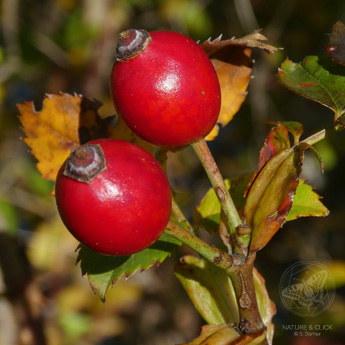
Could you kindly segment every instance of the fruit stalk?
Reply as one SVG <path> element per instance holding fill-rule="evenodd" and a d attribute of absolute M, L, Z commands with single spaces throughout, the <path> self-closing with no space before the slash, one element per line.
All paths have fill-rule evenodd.
<path fill-rule="evenodd" d="M 250 333 L 263 328 L 264 326 L 259 311 L 255 291 L 253 277 L 253 270 L 255 258 L 255 253 L 251 253 L 244 262 L 241 260 L 233 260 L 233 258 L 220 249 L 212 246 L 208 244 L 188 231 L 176 224 L 170 221 L 167 226 L 165 233 L 179 240 L 184 244 L 191 248 L 206 259 L 215 266 L 224 270 L 230 278 L 233 284 L 239 310 L 240 322 L 238 326 L 241 333 Z"/>
<path fill-rule="evenodd" d="M 230 235 L 235 236 L 237 233 L 237 226 L 242 225 L 242 221 L 238 213 L 235 205 L 225 184 L 224 180 L 214 159 L 204 138 L 198 141 L 193 143 L 192 146 L 195 152 L 202 164 L 211 183 L 211 184 L 215 191 L 229 226 Z"/>
<path fill-rule="evenodd" d="M 176 201 L 174 197 L 172 197 L 172 214 L 180 224 L 183 223 L 189 232 L 195 235 L 195 231 L 191 224 L 190 223 L 186 218 L 184 214 Z"/>

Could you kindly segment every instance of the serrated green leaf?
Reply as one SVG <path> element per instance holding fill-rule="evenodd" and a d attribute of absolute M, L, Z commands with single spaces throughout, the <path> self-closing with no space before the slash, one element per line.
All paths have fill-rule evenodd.
<path fill-rule="evenodd" d="M 291 209 L 286 220 L 289 221 L 294 220 L 301 217 L 306 217 L 310 216 L 321 217 L 327 216 L 329 214 L 329 210 L 324 206 L 320 200 L 321 197 L 313 191 L 313 188 L 309 185 L 305 184 L 305 180 L 300 180 L 299 184 L 296 191 Z"/>
<path fill-rule="evenodd" d="M 205 259 L 199 259 L 193 256 L 185 256 L 175 268 L 175 274 L 178 279 L 186 291 L 191 300 L 200 314 L 208 324 L 213 324 L 217 325 L 226 324 L 237 324 L 239 321 L 238 307 L 233 287 L 231 281 L 225 272 L 211 264 Z"/>
<path fill-rule="evenodd" d="M 282 64 L 277 74 L 277 80 L 283 85 L 289 89 L 301 95 L 314 101 L 318 102 L 331 109 L 335 112 L 335 122 L 345 111 L 345 77 L 341 75 L 332 74 L 321 65 L 317 56 L 308 56 L 300 63 L 295 63 L 287 58 Z"/>
<path fill-rule="evenodd" d="M 211 233 L 218 233 L 218 230 L 220 218 L 221 207 L 213 187 L 207 192 L 197 208 L 194 211 L 193 220 L 193 224 L 195 228 L 200 228 L 207 231 Z M 244 175 L 230 179 L 225 180 L 225 184 L 230 191 L 231 197 L 232 197 L 237 208 L 239 213 L 242 214 L 243 213 L 244 203 L 245 203 L 244 192 L 253 173 L 249 173 Z"/>
<path fill-rule="evenodd" d="M 106 294 L 109 287 L 122 277 L 129 277 L 139 270 L 143 271 L 148 269 L 156 263 L 159 264 L 163 262 L 181 243 L 167 234 L 163 233 L 159 239 L 150 247 L 140 252 L 127 256 L 108 256 L 97 253 L 86 247 L 81 245 L 78 255 L 77 261 L 80 262 L 82 274 L 88 276 L 89 282 L 94 292 L 98 294 L 102 301 L 105 301 Z"/>

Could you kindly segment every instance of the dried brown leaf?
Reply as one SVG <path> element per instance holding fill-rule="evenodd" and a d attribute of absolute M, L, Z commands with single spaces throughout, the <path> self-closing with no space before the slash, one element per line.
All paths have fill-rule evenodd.
<path fill-rule="evenodd" d="M 333 26 L 332 28 L 332 32 L 329 37 L 329 42 L 327 46 L 327 51 L 328 55 L 332 58 L 333 61 L 342 65 L 345 65 L 345 26 L 341 21 L 337 21 Z"/>
<path fill-rule="evenodd" d="M 247 88 L 251 78 L 250 76 L 252 71 L 253 63 L 251 59 L 252 48 L 260 48 L 272 53 L 278 49 L 263 42 L 261 42 L 267 39 L 257 31 L 240 39 L 234 39 L 222 40 L 220 36 L 213 40 L 209 39 L 199 45 L 205 51 L 211 60 L 216 70 L 221 88 L 221 108 L 217 124 L 223 126 L 229 123 L 240 108 L 246 97 L 247 93 Z M 215 127 L 213 131 L 205 138 L 208 140 L 214 140 L 218 133 L 218 127 Z"/>

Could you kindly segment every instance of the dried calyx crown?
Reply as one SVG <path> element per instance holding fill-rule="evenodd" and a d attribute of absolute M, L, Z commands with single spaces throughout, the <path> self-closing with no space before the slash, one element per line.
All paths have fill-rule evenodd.
<path fill-rule="evenodd" d="M 116 60 L 120 62 L 125 61 L 132 59 L 140 54 L 144 51 L 151 41 L 151 37 L 147 31 L 142 29 L 140 30 L 133 29 L 129 29 L 120 33 L 119 36 L 118 43 L 116 49 Z"/>
<path fill-rule="evenodd" d="M 63 174 L 69 177 L 81 182 L 90 183 L 98 174 L 106 169 L 105 159 L 103 151 L 100 145 L 82 145 L 72 152 L 68 158 L 66 162 Z"/>

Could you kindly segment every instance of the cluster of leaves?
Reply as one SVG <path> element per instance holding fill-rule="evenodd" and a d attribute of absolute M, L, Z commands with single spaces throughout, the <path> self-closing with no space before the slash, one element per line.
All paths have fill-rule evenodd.
<path fill-rule="evenodd" d="M 327 208 L 321 203 L 320 198 L 301 178 L 304 153 L 309 149 L 321 160 L 312 143 L 323 139 L 326 132 L 321 132 L 318 136 L 300 140 L 303 133 L 303 126 L 295 122 L 273 123 L 260 154 L 258 169 L 253 173 L 226 181 L 227 185 L 234 200 L 239 213 L 251 230 L 249 252 L 253 253 L 263 248 L 286 221 L 307 216 L 324 216 L 328 214 Z M 99 103 L 79 95 L 59 94 L 45 97 L 42 111 L 36 112 L 31 102 L 18 105 L 20 117 L 26 137 L 25 141 L 38 161 L 37 167 L 44 178 L 54 180 L 61 165 L 74 148 L 92 139 L 105 137 L 131 141 L 154 153 L 154 148 L 134 135 L 116 115 L 102 118 L 98 115 Z M 238 323 L 238 307 L 231 281 L 226 273 L 210 264 L 205 259 L 189 256 L 182 258 L 175 272 L 197 309 L 210 326 L 206 326 L 200 336 L 189 345 L 214 344 L 224 343 L 259 344 L 266 340 L 272 344 L 273 332 L 272 318 L 276 309 L 268 297 L 263 277 L 254 269 L 254 285 L 261 317 L 267 329 L 266 335 L 262 329 L 257 333 L 241 335 L 232 327 Z M 252 48 L 260 48 L 272 53 L 277 49 L 263 42 L 266 38 L 257 31 L 240 39 L 223 40 L 219 37 L 200 44 L 215 66 L 220 81 L 222 96 L 222 107 L 217 125 L 206 139 L 211 141 L 217 137 L 219 128 L 228 124 L 239 109 L 245 99 L 253 65 L 251 58 Z M 128 277 L 138 270 L 144 270 L 165 260 L 181 243 L 164 233 L 155 244 L 146 250 L 127 257 L 111 257 L 100 255 L 81 245 L 78 255 L 83 274 L 87 274 L 93 290 L 104 300 L 108 288 L 123 276 Z M 333 74 L 322 67 L 317 57 L 307 57 L 300 65 L 286 59 L 276 77 L 280 83 L 303 96 L 321 103 L 335 111 L 335 128 L 342 128 L 344 108 L 343 94 L 345 77 Z M 221 216 L 221 208 L 215 192 L 212 188 L 207 193 L 194 213 L 193 226 L 214 233 L 218 232 Z M 331 40 L 332 52 L 338 52 L 335 28 Z M 291 144 L 290 135 L 294 138 Z M 335 61 L 340 59 L 337 54 Z"/>

